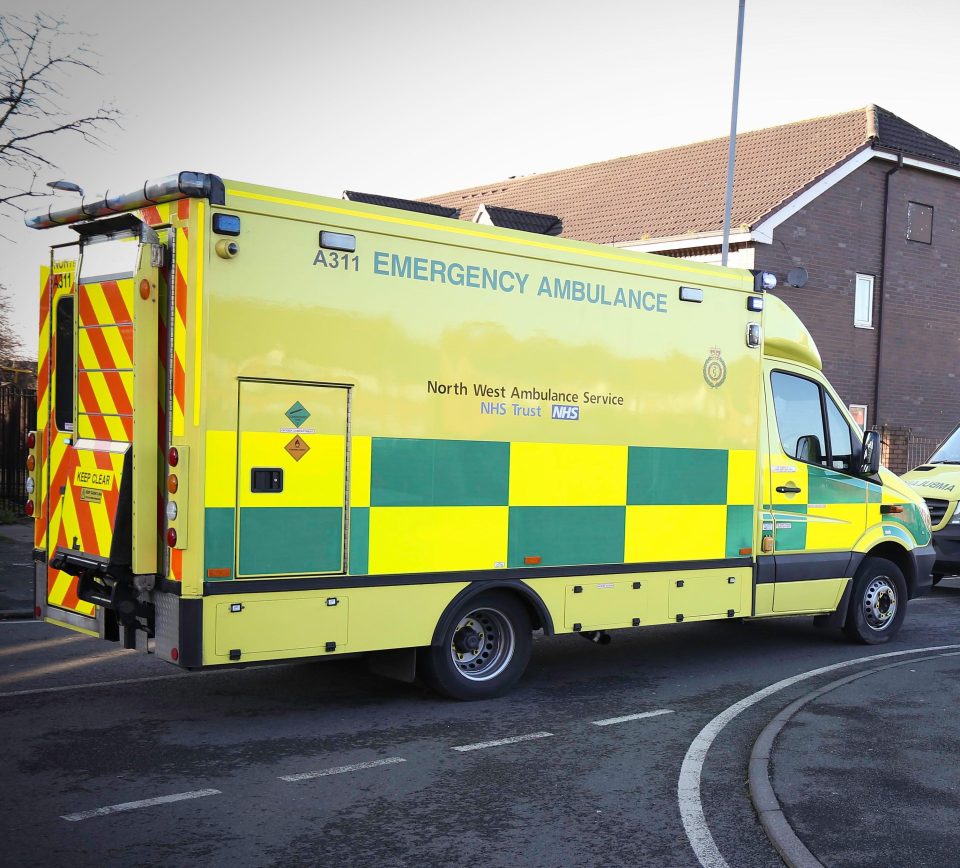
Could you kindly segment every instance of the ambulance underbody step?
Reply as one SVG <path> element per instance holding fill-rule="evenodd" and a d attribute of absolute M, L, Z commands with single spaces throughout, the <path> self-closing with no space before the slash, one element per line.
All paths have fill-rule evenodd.
<path fill-rule="evenodd" d="M 111 566 L 107 558 L 71 549 L 59 547 L 50 561 L 50 567 L 78 578 L 77 597 L 84 601 L 114 612 L 119 623 L 126 627 L 145 630 L 149 637 L 153 635 L 155 613 L 153 605 L 140 599 L 139 591 L 134 587 L 132 574 L 122 578 L 111 574 Z"/>

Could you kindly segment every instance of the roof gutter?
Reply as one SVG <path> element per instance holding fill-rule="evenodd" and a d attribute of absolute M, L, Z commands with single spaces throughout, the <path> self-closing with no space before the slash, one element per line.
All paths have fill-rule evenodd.
<path fill-rule="evenodd" d="M 33 229 L 45 229 L 131 211 L 144 207 L 186 198 L 206 198 L 213 204 L 225 204 L 224 182 L 216 175 L 196 172 L 181 172 L 158 179 L 146 181 L 142 187 L 130 192 L 118 193 L 107 192 L 84 197 L 79 205 L 55 208 L 55 201 L 46 208 L 28 213 L 24 218 L 26 226 Z"/>

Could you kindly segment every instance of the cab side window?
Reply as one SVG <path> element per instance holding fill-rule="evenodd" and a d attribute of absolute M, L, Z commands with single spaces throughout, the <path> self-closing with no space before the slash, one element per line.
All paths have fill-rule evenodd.
<path fill-rule="evenodd" d="M 827 458 L 826 440 L 821 400 L 821 390 L 817 384 L 804 378 L 780 372 L 773 372 L 771 376 L 776 416 L 782 446 L 786 454 L 805 463 L 826 466 Z"/>
<path fill-rule="evenodd" d="M 830 468 L 851 474 L 855 466 L 854 458 L 858 451 L 858 444 L 854 438 L 850 427 L 829 395 L 824 395 L 827 413 L 830 449 Z"/>
<path fill-rule="evenodd" d="M 860 441 L 829 394 L 818 384 L 803 377 L 782 372 L 772 372 L 771 377 L 776 418 L 783 450 L 789 456 L 803 462 L 847 473 L 854 473 L 859 460 Z"/>

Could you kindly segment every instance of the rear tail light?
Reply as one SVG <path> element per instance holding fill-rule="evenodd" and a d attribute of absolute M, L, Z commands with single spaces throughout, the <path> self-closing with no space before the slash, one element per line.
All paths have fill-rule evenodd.
<path fill-rule="evenodd" d="M 36 436 L 34 432 L 29 432 L 26 438 L 26 444 L 28 449 L 33 449 L 36 444 Z"/>
<path fill-rule="evenodd" d="M 168 546 L 172 548 L 176 546 L 177 540 L 177 533 L 175 528 L 169 528 L 166 533 L 166 541 Z"/>
<path fill-rule="evenodd" d="M 171 447 L 168 451 L 168 463 L 170 467 L 177 467 L 179 460 L 179 453 L 176 447 Z"/>
<path fill-rule="evenodd" d="M 24 511 L 27 516 L 32 517 L 34 514 L 34 504 L 31 498 L 30 500 L 27 500 L 24 506 Z"/>

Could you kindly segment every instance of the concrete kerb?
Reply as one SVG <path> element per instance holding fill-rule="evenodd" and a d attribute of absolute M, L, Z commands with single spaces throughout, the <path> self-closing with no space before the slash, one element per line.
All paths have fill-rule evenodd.
<path fill-rule="evenodd" d="M 859 672 L 834 681 L 806 694 L 784 708 L 767 724 L 753 745 L 749 762 L 748 779 L 751 800 L 766 834 L 788 868 L 824 868 L 824 866 L 799 838 L 790 825 L 780 805 L 772 785 L 769 766 L 776 739 L 793 716 L 810 702 L 845 685 L 885 670 L 948 656 L 960 656 L 960 652 L 954 651 L 920 657 L 914 657 Z"/>

